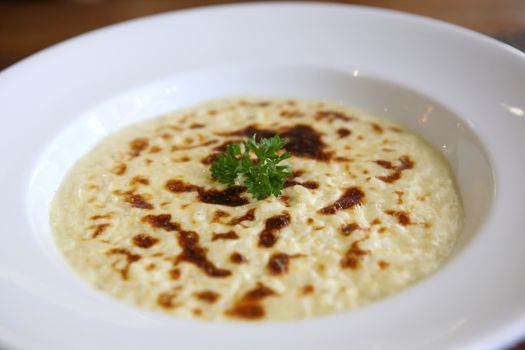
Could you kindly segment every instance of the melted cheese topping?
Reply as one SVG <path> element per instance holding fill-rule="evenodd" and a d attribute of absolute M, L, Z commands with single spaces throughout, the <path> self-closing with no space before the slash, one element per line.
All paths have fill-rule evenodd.
<path fill-rule="evenodd" d="M 450 252 L 460 228 L 461 207 L 452 176 L 443 158 L 421 139 L 388 120 L 377 118 L 341 105 L 298 100 L 226 99 L 205 104 L 135 125 L 106 137 L 97 147 L 75 164 L 58 190 L 51 208 L 51 220 L 57 244 L 72 267 L 97 288 L 134 305 L 163 311 L 179 316 L 219 320 L 282 320 L 303 318 L 341 311 L 374 301 L 406 288 L 436 270 Z M 281 196 L 256 201 L 240 186 L 228 189 L 211 178 L 209 165 L 226 144 L 244 139 L 254 133 L 265 137 L 280 133 L 288 142 L 286 149 L 295 155 L 286 161 L 294 171 Z"/>

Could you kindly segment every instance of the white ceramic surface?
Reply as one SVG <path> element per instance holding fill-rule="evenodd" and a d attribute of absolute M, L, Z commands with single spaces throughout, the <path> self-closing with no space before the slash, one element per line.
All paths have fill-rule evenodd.
<path fill-rule="evenodd" d="M 301 4 L 260 4 L 215 7 L 154 16 L 102 29 L 52 47 L 0 73 L 0 100 L 2 107 L 2 136 L 0 140 L 2 198 L 0 205 L 0 348 L 12 349 L 288 349 L 395 349 L 498 348 L 525 336 L 525 229 L 525 187 L 522 174 L 525 170 L 525 55 L 484 36 L 436 21 L 390 11 L 339 5 Z M 268 324 L 216 324 L 177 319 L 128 306 L 96 291 L 72 274 L 53 244 L 47 216 L 47 206 L 68 167 L 103 136 L 124 125 L 214 97 L 241 95 L 303 97 L 341 101 L 396 120 L 424 137 L 447 157 L 457 178 L 465 206 L 465 227 L 453 256 L 439 272 L 405 292 L 351 312 L 299 322 Z"/>

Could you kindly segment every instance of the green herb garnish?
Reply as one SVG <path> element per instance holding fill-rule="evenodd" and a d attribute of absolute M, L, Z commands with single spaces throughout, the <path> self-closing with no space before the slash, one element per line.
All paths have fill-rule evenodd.
<path fill-rule="evenodd" d="M 251 138 L 241 144 L 231 144 L 227 146 L 227 150 L 219 155 L 218 159 L 211 164 L 211 173 L 214 179 L 224 184 L 231 185 L 235 184 L 239 176 L 241 176 L 241 180 L 253 197 L 260 200 L 272 195 L 276 196 L 280 195 L 285 182 L 286 178 L 292 175 L 292 169 L 287 165 L 278 165 L 282 160 L 292 157 L 288 152 L 280 154 L 276 153 L 283 148 L 286 142 L 277 135 L 273 137 L 263 139 L 257 144 L 255 134 Z M 251 154 L 255 155 L 258 159 L 252 159 Z"/>

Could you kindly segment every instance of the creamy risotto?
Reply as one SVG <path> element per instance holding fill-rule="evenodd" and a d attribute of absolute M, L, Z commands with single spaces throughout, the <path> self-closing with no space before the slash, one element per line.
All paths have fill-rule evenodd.
<path fill-rule="evenodd" d="M 420 138 L 388 120 L 377 118 L 341 105 L 314 101 L 241 98 L 215 101 L 135 125 L 110 135 L 74 165 L 55 196 L 51 210 L 51 220 L 57 244 L 74 270 L 97 288 L 131 304 L 180 316 L 216 320 L 281 320 L 305 318 L 351 309 L 400 291 L 435 271 L 451 251 L 461 224 L 461 206 L 452 176 L 443 158 Z M 228 144 L 241 142 L 254 134 L 264 138 L 278 134 L 288 142 L 284 148 L 294 156 L 282 162 L 292 167 L 293 175 L 287 179 L 281 196 L 255 201 L 241 184 L 229 187 L 212 180 L 209 167 Z"/>

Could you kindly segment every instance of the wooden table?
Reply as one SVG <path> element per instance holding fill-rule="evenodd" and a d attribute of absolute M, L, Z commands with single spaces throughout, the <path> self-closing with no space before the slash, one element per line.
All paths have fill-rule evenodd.
<path fill-rule="evenodd" d="M 43 0 L 26 1 L 18 0 L 0 0 L 0 70 L 48 46 L 87 31 L 118 22 L 146 15 L 167 11 L 206 5 L 229 3 L 233 1 L 209 0 L 83 0 L 57 1 Z M 358 0 L 342 2 L 388 8 L 432 17 L 463 26 L 499 39 L 525 51 L 525 0 Z M 525 342 L 517 346 L 513 350 L 525 350 Z"/>
<path fill-rule="evenodd" d="M 50 45 L 90 30 L 121 21 L 156 13 L 198 6 L 227 3 L 232 1 L 216 0 L 81 0 L 60 1 L 40 0 L 29 1 L 14 0 L 0 0 L 0 70 L 33 53 Z M 525 50 L 525 0 L 359 0 L 343 2 L 389 8 L 432 17 L 454 23 L 500 39 Z"/>

